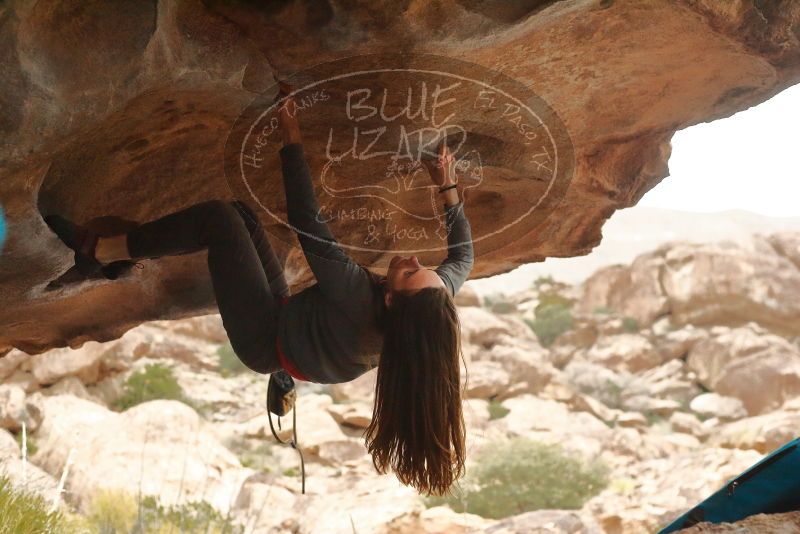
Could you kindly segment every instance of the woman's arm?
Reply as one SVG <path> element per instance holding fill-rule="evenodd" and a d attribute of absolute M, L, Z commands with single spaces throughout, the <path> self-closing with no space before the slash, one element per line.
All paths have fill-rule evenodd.
<path fill-rule="evenodd" d="M 456 183 L 456 179 L 453 156 L 444 142 L 439 146 L 439 157 L 435 162 L 424 161 L 432 180 L 439 188 L 445 190 L 439 193 L 444 197 L 445 207 L 445 223 L 447 232 L 448 256 L 436 270 L 454 297 L 460 288 L 467 279 L 474 263 L 474 254 L 471 235 L 471 228 L 464 212 L 464 205 L 459 199 Z"/>
<path fill-rule="evenodd" d="M 280 150 L 283 180 L 287 204 L 287 216 L 289 224 L 296 233 L 304 254 L 322 292 L 325 296 L 344 305 L 350 302 L 357 304 L 362 299 L 370 300 L 371 288 L 368 275 L 364 269 L 350 259 L 338 244 L 326 224 L 318 220 L 319 208 L 314 192 L 311 175 L 305 156 L 300 134 L 299 123 L 293 112 L 291 99 L 287 99 L 279 110 L 279 120 L 281 124 L 284 145 Z M 291 92 L 282 87 L 279 96 Z"/>

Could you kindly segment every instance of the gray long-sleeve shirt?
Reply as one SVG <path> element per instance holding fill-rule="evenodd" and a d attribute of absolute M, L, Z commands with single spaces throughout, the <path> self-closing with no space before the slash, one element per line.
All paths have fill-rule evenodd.
<path fill-rule="evenodd" d="M 302 144 L 294 143 L 280 149 L 289 223 L 297 233 L 300 244 L 317 283 L 289 298 L 280 311 L 278 334 L 281 346 L 288 359 L 309 379 L 318 383 L 338 383 L 350 381 L 377 365 L 382 344 L 382 336 L 378 324 L 378 317 L 383 305 L 382 277 L 369 271 L 352 261 L 336 242 L 326 224 L 318 220 L 319 210 Z M 448 257 L 436 270 L 450 292 L 455 295 L 470 273 L 474 259 L 470 227 L 463 210 L 463 202 L 445 208 L 445 222 L 448 229 Z"/>

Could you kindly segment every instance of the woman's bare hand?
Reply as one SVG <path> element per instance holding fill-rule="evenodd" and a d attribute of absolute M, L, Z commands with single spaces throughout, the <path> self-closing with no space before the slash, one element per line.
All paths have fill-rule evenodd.
<path fill-rule="evenodd" d="M 278 105 L 277 112 L 279 125 L 281 129 L 284 145 L 301 142 L 300 127 L 297 115 L 297 106 L 292 95 L 294 88 L 285 82 L 278 81 L 278 86 L 279 90 L 274 102 Z"/>
<path fill-rule="evenodd" d="M 423 159 L 422 162 L 427 169 L 433 182 L 439 187 L 450 185 L 457 183 L 455 171 L 455 164 L 453 155 L 450 151 L 444 140 L 439 146 L 436 159 Z"/>

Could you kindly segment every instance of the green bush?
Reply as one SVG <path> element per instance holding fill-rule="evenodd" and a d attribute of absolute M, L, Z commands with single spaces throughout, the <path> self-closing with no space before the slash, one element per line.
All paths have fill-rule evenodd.
<path fill-rule="evenodd" d="M 546 284 L 550 285 L 554 285 L 556 283 L 553 277 L 549 275 L 543 275 L 545 276 L 540 276 L 536 278 L 532 284 L 532 288 L 538 289 L 542 286 Z"/>
<path fill-rule="evenodd" d="M 640 328 L 638 321 L 634 317 L 627 316 L 622 319 L 622 327 L 625 332 L 630 333 L 635 333 L 639 332 Z"/>
<path fill-rule="evenodd" d="M 551 345 L 559 335 L 573 328 L 573 319 L 571 311 L 573 303 L 572 301 L 556 293 L 552 293 L 540 296 L 540 301 L 534 311 L 534 320 L 526 320 L 527 323 L 537 336 L 541 344 L 546 347 Z"/>
<path fill-rule="evenodd" d="M 612 315 L 614 312 L 611 308 L 603 306 L 599 307 L 597 307 L 593 309 L 593 314 L 598 315 Z"/>
<path fill-rule="evenodd" d="M 222 515 L 206 502 L 193 502 L 181 505 L 161 506 L 154 497 L 148 496 L 144 497 L 139 505 L 133 496 L 123 491 L 106 491 L 97 494 L 91 502 L 89 513 L 85 520 L 85 529 L 93 534 L 165 534 L 179 532 L 186 534 L 243 534 L 243 527 L 234 524 L 230 518 Z"/>
<path fill-rule="evenodd" d="M 426 499 L 426 505 L 433 506 L 445 504 L 457 512 L 470 512 L 487 518 L 500 519 L 526 512 L 544 509 L 580 509 L 588 499 L 602 491 L 608 484 L 608 469 L 601 463 L 587 464 L 568 454 L 559 445 L 548 445 L 521 438 L 516 438 L 485 449 L 463 480 L 461 496 L 433 497 Z"/>
<path fill-rule="evenodd" d="M 119 410 L 125 410 L 139 404 L 156 399 L 178 400 L 194 407 L 194 403 L 185 396 L 181 387 L 174 376 L 171 368 L 161 364 L 149 364 L 142 370 L 135 372 L 128 378 L 123 387 L 123 395 L 114 403 Z"/>
<path fill-rule="evenodd" d="M 488 403 L 489 420 L 499 419 L 507 415 L 510 411 L 510 410 L 497 401 L 493 400 Z"/>
<path fill-rule="evenodd" d="M 64 516 L 59 512 L 49 512 L 50 505 L 39 495 L 14 488 L 6 475 L 0 474 L 0 532 L 4 533 L 25 534 L 38 534 L 47 532 L 62 533 L 67 531 Z"/>
<path fill-rule="evenodd" d="M 244 365 L 235 353 L 229 341 L 219 347 L 217 351 L 218 361 L 218 372 L 224 377 L 234 376 L 245 372 L 250 369 Z"/>

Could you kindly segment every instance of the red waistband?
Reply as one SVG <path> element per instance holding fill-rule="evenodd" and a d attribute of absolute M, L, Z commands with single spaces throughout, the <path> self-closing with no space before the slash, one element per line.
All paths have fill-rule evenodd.
<path fill-rule="evenodd" d="M 292 363 L 285 355 L 280 346 L 279 336 L 276 336 L 276 350 L 278 358 L 282 368 L 288 372 L 293 377 L 300 380 L 308 382 L 313 382 L 296 368 Z M 288 301 L 288 297 L 281 297 L 279 301 L 282 306 Z"/>

